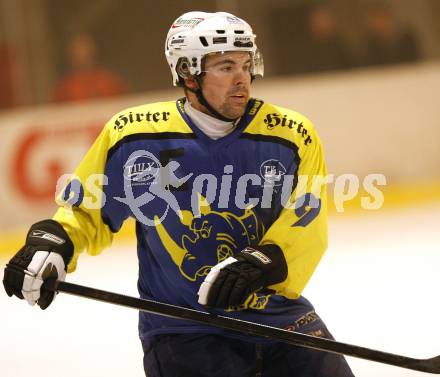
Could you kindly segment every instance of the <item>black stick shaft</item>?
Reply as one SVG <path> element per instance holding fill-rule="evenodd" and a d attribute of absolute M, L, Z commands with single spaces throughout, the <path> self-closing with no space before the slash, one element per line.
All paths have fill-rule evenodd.
<path fill-rule="evenodd" d="M 363 359 L 429 373 L 440 374 L 440 356 L 429 359 L 417 359 L 389 353 L 318 337 L 298 333 L 250 322 L 222 316 L 178 306 L 128 296 L 70 283 L 57 281 L 57 282 L 46 283 L 44 288 L 52 291 L 56 291 L 132 308 L 138 310 L 179 319 L 183 319 L 239 332 L 283 342 L 294 345 Z"/>

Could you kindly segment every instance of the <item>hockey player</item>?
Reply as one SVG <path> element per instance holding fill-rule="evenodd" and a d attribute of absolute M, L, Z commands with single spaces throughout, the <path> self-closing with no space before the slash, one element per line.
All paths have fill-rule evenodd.
<path fill-rule="evenodd" d="M 53 219 L 40 221 L 30 228 L 25 245 L 7 264 L 3 281 L 6 292 L 46 309 L 55 296 L 41 288 L 45 279 L 63 280 L 66 273 L 74 270 L 80 253 L 85 249 L 93 256 L 111 244 L 112 236 L 129 216 L 136 220 L 139 266 L 138 288 L 141 297 L 202 310 L 209 309 L 214 313 L 324 337 L 332 337 L 312 306 L 301 294 L 327 247 L 326 191 L 321 179 L 326 173 L 321 143 L 310 121 L 299 113 L 249 97 L 252 80 L 263 75 L 263 63 L 251 28 L 244 20 L 227 13 L 190 12 L 179 17 L 172 25 L 166 38 L 165 52 L 175 86 L 184 87 L 185 97 L 175 101 L 149 104 L 127 109 L 116 115 L 107 123 L 60 197 L 60 207 Z M 145 373 L 153 377 L 202 376 L 297 376 L 344 377 L 352 374 L 344 358 L 337 355 L 236 334 L 226 330 L 146 313 L 139 313 L 139 332 L 144 351 Z"/>

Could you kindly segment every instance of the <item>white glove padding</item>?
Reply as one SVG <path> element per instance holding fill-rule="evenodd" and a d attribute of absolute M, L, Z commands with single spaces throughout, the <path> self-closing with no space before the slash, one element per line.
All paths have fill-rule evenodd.
<path fill-rule="evenodd" d="M 213 267 L 201 285 L 198 293 L 199 297 L 199 303 L 206 306 L 226 309 L 242 305 L 251 294 L 261 289 L 265 289 L 269 286 L 286 280 L 288 270 L 284 256 L 280 248 L 277 245 L 271 244 L 259 246 L 259 250 L 251 247 L 247 247 L 232 257 L 230 257 Z"/>
<path fill-rule="evenodd" d="M 59 253 L 44 251 L 36 251 L 30 263 L 25 271 L 22 290 L 21 291 L 24 297 L 30 305 L 35 305 L 40 300 L 41 292 L 41 287 L 44 281 L 52 278 L 63 282 L 66 276 L 65 265 L 62 257 Z M 52 301 L 54 297 L 50 297 L 50 302 Z M 54 292 L 47 292 L 48 295 Z"/>
<path fill-rule="evenodd" d="M 21 299 L 26 299 L 29 304 L 34 305 L 36 302 L 42 309 L 46 309 L 50 304 L 55 296 L 54 292 L 44 289 L 44 281 L 53 279 L 64 280 L 66 275 L 66 267 L 69 263 L 73 255 L 74 247 L 72 242 L 61 224 L 53 220 L 49 219 L 34 223 L 28 232 L 25 245 L 15 254 L 6 266 L 3 278 L 3 286 L 8 296 L 15 296 Z"/>
<path fill-rule="evenodd" d="M 211 287 L 213 283 L 216 279 L 222 268 L 230 264 L 237 262 L 237 259 L 233 257 L 228 257 L 228 258 L 213 267 L 212 267 L 210 271 L 201 285 L 198 292 L 198 303 L 203 305 L 207 305 L 208 301 L 208 297 Z"/>

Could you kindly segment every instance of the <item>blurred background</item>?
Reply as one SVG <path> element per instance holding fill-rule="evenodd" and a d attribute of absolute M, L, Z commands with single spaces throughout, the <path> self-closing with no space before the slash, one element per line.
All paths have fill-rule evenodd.
<path fill-rule="evenodd" d="M 62 0 L 0 0 L 0 61 L 1 83 L 0 108 L 4 109 L 48 103 L 87 99 L 96 97 L 136 93 L 168 88 L 171 81 L 163 53 L 165 33 L 173 20 L 188 9 L 211 11 L 224 10 L 239 14 L 253 26 L 266 62 L 267 78 L 285 75 L 293 76 L 326 71 L 344 71 L 361 67 L 432 61 L 440 58 L 440 3 L 436 0 L 421 0 L 416 2 L 409 0 L 379 1 L 375 0 L 274 0 L 270 1 L 256 0 L 193 0 L 186 3 L 166 0 L 155 6 L 149 0 L 110 1 Z M 91 78 L 96 77 L 100 81 L 87 90 L 81 85 L 79 73 L 87 69 Z"/>
<path fill-rule="evenodd" d="M 170 25 L 179 15 L 190 10 L 227 11 L 245 19 L 252 25 L 265 60 L 265 78 L 254 83 L 253 96 L 303 113 L 313 121 L 323 141 L 329 173 L 334 177 L 329 185 L 330 207 L 330 245 L 326 264 L 322 264 L 309 289 L 314 302 L 321 302 L 324 318 L 328 318 L 333 332 L 344 340 L 379 347 L 383 344 L 397 352 L 439 353 L 432 344 L 424 348 L 419 344 L 439 337 L 438 328 L 429 327 L 429 318 L 440 317 L 439 301 L 429 298 L 440 286 L 436 272 L 440 263 L 440 1 L 436 0 L 261 0 L 119 1 L 97 0 L 0 0 L 0 245 L 0 268 L 22 244 L 28 225 L 53 214 L 55 186 L 60 175 L 73 171 L 107 120 L 115 113 L 127 107 L 144 103 L 175 99 L 184 93 L 174 88 L 163 52 L 165 37 Z M 128 224 L 118 236 L 109 257 L 85 258 L 75 279 L 95 283 L 93 268 L 108 269 L 113 274 L 100 276 L 104 290 L 113 284 L 135 294 L 136 266 L 132 224 Z M 25 338 L 25 331 L 14 326 L 6 327 L 0 322 L 0 365 L 8 365 L 5 376 L 27 375 L 33 371 L 9 360 L 20 361 L 20 351 L 8 345 Z M 374 199 L 366 187 L 370 174 L 382 174 L 383 205 L 373 209 L 362 208 L 361 201 Z M 19 318 L 22 327 L 31 309 L 21 303 L 12 305 L 0 289 L 1 316 L 7 319 Z M 358 323 L 348 325 L 341 313 L 355 319 L 372 312 L 374 327 L 380 322 L 384 333 L 392 327 L 406 330 L 413 343 L 398 333 L 382 338 L 374 336 L 369 317 Z M 370 364 L 355 363 L 359 376 L 415 376 L 421 374 L 392 369 L 371 369 Z M 409 296 L 400 296 L 404 290 L 413 298 L 424 292 L 423 314 L 416 303 L 408 307 Z M 347 308 L 343 299 L 334 307 L 334 293 L 338 291 L 353 304 Z M 364 300 L 372 291 L 383 298 L 378 303 Z M 46 324 L 56 319 L 38 316 L 33 320 Z M 44 364 L 45 356 L 40 352 L 31 360 Z M 114 366 L 113 371 L 126 370 L 123 363 Z M 115 279 L 119 265 L 126 271 Z M 422 333 L 414 328 L 414 323 L 422 324 Z M 384 311 L 383 317 L 378 317 L 378 304 Z M 52 375 L 46 367 L 41 366 L 46 376 Z M 400 339 L 388 345 L 384 339 Z M 121 375 L 106 369 L 106 375 Z M 107 326 L 97 337 L 107 334 Z M 78 345 L 69 352 L 80 352 Z M 383 270 L 368 270 L 383 265 Z M 127 341 L 136 337 L 131 331 Z M 60 347 L 66 346 L 60 337 Z"/>
<path fill-rule="evenodd" d="M 160 6 L 148 0 L 110 1 L 62 0 L 0 0 L 0 179 L 2 183 L 0 205 L 3 214 L 0 224 L 2 230 L 18 229 L 54 211 L 54 188 L 60 174 L 72 172 L 106 121 L 116 112 L 128 106 L 171 99 L 182 95 L 182 91 L 171 87 L 171 76 L 163 52 L 165 36 L 173 20 L 188 10 L 228 11 L 243 17 L 252 25 L 265 60 L 266 78 L 255 82 L 253 96 L 302 112 L 313 121 L 324 143 L 329 171 L 339 183 L 346 180 L 345 174 L 355 174 L 361 190 L 366 176 L 377 173 L 385 175 L 389 193 L 384 204 L 413 200 L 429 200 L 439 197 L 440 157 L 440 109 L 438 102 L 440 90 L 440 3 L 436 0 L 335 0 L 329 1 L 307 0 L 223 0 L 161 1 Z M 344 208 L 360 208 L 361 197 L 347 195 Z"/>

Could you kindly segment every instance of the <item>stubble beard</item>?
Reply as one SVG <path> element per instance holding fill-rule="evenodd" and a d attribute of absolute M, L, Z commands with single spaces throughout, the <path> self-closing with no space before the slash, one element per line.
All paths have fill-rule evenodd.
<path fill-rule="evenodd" d="M 248 100 L 242 105 L 235 104 L 233 105 L 226 102 L 225 102 L 220 106 L 219 111 L 220 114 L 229 119 L 237 119 L 243 116 L 245 112 Z"/>

